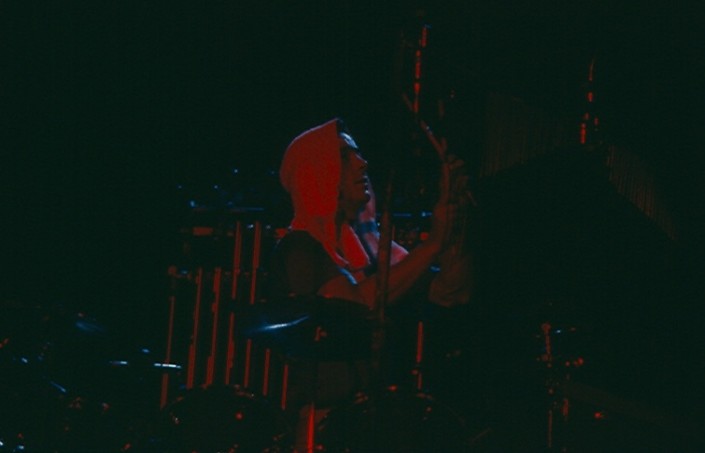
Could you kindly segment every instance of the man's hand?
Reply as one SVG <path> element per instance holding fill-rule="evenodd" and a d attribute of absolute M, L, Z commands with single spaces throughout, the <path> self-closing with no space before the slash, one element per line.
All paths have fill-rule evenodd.
<path fill-rule="evenodd" d="M 464 170 L 464 162 L 460 159 L 453 155 L 449 155 L 441 164 L 441 175 L 439 183 L 439 198 L 434 208 L 432 224 L 429 240 L 438 246 L 440 251 L 450 246 L 456 239 L 457 233 L 463 226 L 464 221 L 462 207 L 467 201 L 467 187 L 468 177 Z"/>

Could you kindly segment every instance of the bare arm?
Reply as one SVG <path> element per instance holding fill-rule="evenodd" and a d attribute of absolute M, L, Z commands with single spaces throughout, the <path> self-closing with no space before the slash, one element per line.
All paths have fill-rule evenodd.
<path fill-rule="evenodd" d="M 438 254 L 446 247 L 457 216 L 457 207 L 449 203 L 450 167 L 445 163 L 442 167 L 441 190 L 439 200 L 434 209 L 432 228 L 428 239 L 414 249 L 400 262 L 390 268 L 388 286 L 387 302 L 393 303 L 403 296 L 428 269 L 435 260 Z M 328 281 L 319 289 L 318 294 L 327 297 L 339 298 L 353 301 L 366 305 L 370 308 L 374 308 L 377 285 L 377 275 L 372 275 L 355 284 L 344 276 L 339 276 Z"/>
<path fill-rule="evenodd" d="M 422 275 L 426 272 L 440 250 L 440 244 L 429 240 L 415 248 L 400 262 L 390 268 L 388 287 L 388 302 L 392 303 L 405 294 Z M 341 275 L 326 282 L 319 290 L 317 294 L 327 297 L 339 298 L 354 301 L 366 305 L 370 308 L 374 307 L 377 284 L 376 275 L 372 275 L 354 285 L 346 276 Z"/>
<path fill-rule="evenodd" d="M 464 162 L 450 154 L 447 159 L 451 169 L 451 183 L 450 196 L 459 207 L 458 218 L 459 229 L 452 232 L 452 238 L 449 242 L 449 246 L 445 248 L 438 258 L 440 270 L 431 283 L 429 293 L 429 301 L 435 304 L 448 307 L 460 305 L 468 303 L 474 295 L 475 290 L 473 248 L 470 244 L 477 240 L 476 229 L 467 229 L 471 224 L 477 222 L 476 215 L 470 215 L 477 206 L 467 186 L 468 178 L 463 168 Z"/>

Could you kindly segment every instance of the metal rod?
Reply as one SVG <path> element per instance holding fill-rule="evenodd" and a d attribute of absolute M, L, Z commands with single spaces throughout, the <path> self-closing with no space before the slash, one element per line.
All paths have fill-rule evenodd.
<path fill-rule="evenodd" d="M 266 350 L 265 348 L 264 365 L 263 375 L 262 392 L 262 396 L 268 396 L 269 384 L 270 371 L 271 359 L 271 351 L 268 347 Z"/>
<path fill-rule="evenodd" d="M 257 293 L 258 273 L 260 265 L 261 242 L 262 230 L 262 225 L 258 220 L 254 225 L 253 251 L 250 288 L 250 304 L 256 303 Z"/>
<path fill-rule="evenodd" d="M 238 284 L 242 270 L 241 268 L 242 258 L 242 221 L 237 221 L 235 226 L 233 251 L 231 292 L 230 296 L 232 304 L 228 319 L 228 333 L 225 371 L 224 382 L 228 386 L 231 382 L 232 371 L 234 367 L 236 357 L 235 328 L 235 311 L 234 303 L 239 299 L 238 288 Z"/>
<path fill-rule="evenodd" d="M 282 373 L 282 387 L 280 405 L 282 411 L 285 411 L 287 407 L 288 378 L 289 372 L 289 367 L 288 363 L 284 363 Z"/>
<path fill-rule="evenodd" d="M 424 353 L 424 322 L 420 319 L 417 324 L 417 341 L 416 350 L 415 365 L 416 387 L 417 390 L 421 390 L 423 386 L 423 375 L 422 368 Z"/>
<path fill-rule="evenodd" d="M 260 262 L 260 244 L 262 227 L 261 222 L 257 221 L 254 225 L 253 252 L 252 259 L 252 265 L 250 281 L 250 287 L 249 304 L 254 305 L 257 298 L 257 275 Z M 246 388 L 249 387 L 251 368 L 253 343 L 251 339 L 247 339 L 245 353 L 245 367 L 243 380 L 243 384 Z"/>
<path fill-rule="evenodd" d="M 203 268 L 199 267 L 196 274 L 196 293 L 193 314 L 193 319 L 191 341 L 189 347 L 188 364 L 187 373 L 186 388 L 189 389 L 193 388 L 195 379 L 195 371 L 197 352 L 199 330 L 201 303 L 203 273 Z"/>
<path fill-rule="evenodd" d="M 213 301 L 211 305 L 212 319 L 210 354 L 207 361 L 206 382 L 206 386 L 209 386 L 213 384 L 215 373 L 215 366 L 217 350 L 217 342 L 219 326 L 220 299 L 221 297 L 221 282 L 222 268 L 217 266 L 214 270 L 213 281 Z"/>
<path fill-rule="evenodd" d="M 171 363 L 174 331 L 175 310 L 176 298 L 175 292 L 176 292 L 176 269 L 170 269 L 170 292 L 168 300 L 169 304 L 168 322 L 167 331 L 167 342 L 164 363 Z M 165 371 L 162 375 L 160 403 L 160 408 L 164 408 L 168 401 L 169 373 Z"/>
<path fill-rule="evenodd" d="M 236 301 L 238 294 L 238 288 L 239 278 L 241 274 L 242 252 L 242 221 L 237 221 L 234 233 L 234 243 L 233 250 L 232 271 L 231 294 L 231 300 Z"/>

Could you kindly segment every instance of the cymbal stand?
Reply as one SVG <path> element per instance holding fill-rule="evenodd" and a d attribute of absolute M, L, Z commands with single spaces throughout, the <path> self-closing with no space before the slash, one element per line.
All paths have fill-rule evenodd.
<path fill-rule="evenodd" d="M 175 313 L 176 311 L 176 305 L 177 279 L 182 277 L 175 266 L 171 266 L 168 270 L 169 281 L 168 312 L 167 335 L 166 350 L 165 352 L 164 363 L 167 364 L 171 363 L 174 343 Z M 167 404 L 169 400 L 169 396 L 170 378 L 169 373 L 165 371 L 162 375 L 160 395 L 160 408 L 164 408 Z"/>
<path fill-rule="evenodd" d="M 392 187 L 395 174 L 394 167 L 391 167 L 389 174 L 389 178 L 385 188 L 384 205 L 380 220 L 380 236 L 378 244 L 375 303 L 375 318 L 377 325 L 373 331 L 371 344 L 372 350 L 372 362 L 373 370 L 379 379 L 381 376 L 382 369 L 381 364 L 386 339 L 385 326 L 386 313 L 385 312 L 388 300 L 389 280 L 391 261 L 392 224 L 391 211 Z"/>
<path fill-rule="evenodd" d="M 231 306 L 234 307 L 240 295 L 240 291 L 239 284 L 242 272 L 242 244 L 243 226 L 242 221 L 237 220 L 233 234 L 232 276 L 231 282 L 230 295 Z M 236 321 L 234 308 L 231 308 L 228 317 L 227 349 L 226 354 L 226 360 L 224 380 L 225 385 L 231 384 L 231 378 L 235 364 L 236 353 L 235 334 L 235 329 Z"/>
<path fill-rule="evenodd" d="M 553 339 L 553 333 L 561 333 L 561 329 L 557 328 L 547 321 L 541 325 L 541 336 L 543 343 L 543 352 L 538 360 L 545 364 L 546 374 L 545 383 L 548 399 L 546 417 L 546 447 L 548 451 L 556 451 L 565 452 L 569 450 L 566 444 L 565 433 L 570 413 L 570 401 L 565 394 L 562 394 L 562 384 L 570 379 L 568 369 L 572 367 L 576 368 L 583 365 L 583 360 L 580 356 L 576 359 L 556 356 Z M 564 371 L 559 373 L 558 368 Z"/>
<path fill-rule="evenodd" d="M 318 384 L 319 370 L 319 361 L 317 358 L 313 360 L 313 368 L 312 385 L 310 389 L 311 394 L 308 402 L 300 409 L 300 421 L 302 413 L 307 417 L 305 425 L 305 437 L 300 433 L 297 432 L 296 439 L 304 438 L 305 442 L 304 451 L 298 450 L 302 445 L 295 445 L 296 453 L 313 453 L 316 449 L 315 432 L 319 417 L 316 416 L 316 401 Z M 321 326 L 317 326 L 314 335 L 314 343 L 317 345 L 326 334 Z"/>
<path fill-rule="evenodd" d="M 424 325 L 424 321 L 420 318 L 417 322 L 416 343 L 415 360 L 412 372 L 415 382 L 415 387 L 417 391 L 421 391 L 423 388 L 423 368 L 424 346 L 424 338 L 425 334 Z"/>

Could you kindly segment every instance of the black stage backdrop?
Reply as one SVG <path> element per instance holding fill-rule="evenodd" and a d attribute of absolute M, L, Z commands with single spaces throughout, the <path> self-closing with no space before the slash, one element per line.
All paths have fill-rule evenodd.
<path fill-rule="evenodd" d="M 188 199 L 268 207 L 279 221 L 289 216 L 274 174 L 285 145 L 302 130 L 336 115 L 344 116 L 374 168 L 373 176 L 383 177 L 390 163 L 405 156 L 393 156 L 387 145 L 400 139 L 388 136 L 399 101 L 393 93 L 400 80 L 394 65 L 402 31 L 417 27 L 419 11 L 431 26 L 429 67 L 438 87 L 453 87 L 459 94 L 501 92 L 561 117 L 579 119 L 588 64 L 595 57 L 596 90 L 605 142 L 629 149 L 640 158 L 657 181 L 679 232 L 675 240 L 667 239 L 629 204 L 602 194 L 577 197 L 591 207 L 581 220 L 589 223 L 591 214 L 612 216 L 620 226 L 600 224 L 611 238 L 595 239 L 599 254 L 586 237 L 569 263 L 580 275 L 566 273 L 558 298 L 574 283 L 572 303 L 587 305 L 612 302 L 610 330 L 634 324 L 630 314 L 639 312 L 644 328 L 638 331 L 647 358 L 657 351 L 650 368 L 670 367 L 679 382 L 692 392 L 692 406 L 702 406 L 703 355 L 701 325 L 705 268 L 700 237 L 705 223 L 702 138 L 705 61 L 703 51 L 705 23 L 695 1 L 680 7 L 649 2 L 546 2 L 435 1 L 426 6 L 404 1 L 316 1 L 302 2 L 1 2 L 0 69 L 2 282 L 0 299 L 8 303 L 56 304 L 95 314 L 123 335 L 159 344 L 152 334 L 163 329 L 162 311 L 166 302 L 167 268 L 180 254 L 179 228 Z M 537 300 L 548 299 L 541 278 L 554 282 L 561 267 L 559 260 L 514 279 L 513 269 L 531 267 L 542 244 L 552 244 L 547 256 L 556 259 L 578 232 L 553 234 L 525 219 L 550 211 L 555 195 L 571 184 L 569 175 L 547 183 L 545 176 L 573 171 L 553 162 L 531 177 L 531 166 L 479 185 L 486 195 L 492 246 L 486 248 L 486 294 L 515 301 L 523 287 Z M 629 286 L 659 276 L 658 296 Z M 471 107 L 463 114 L 468 130 L 481 129 Z M 518 221 L 525 234 L 501 229 Z M 586 284 L 585 269 L 603 267 Z M 596 283 L 595 299 L 582 292 Z"/>

